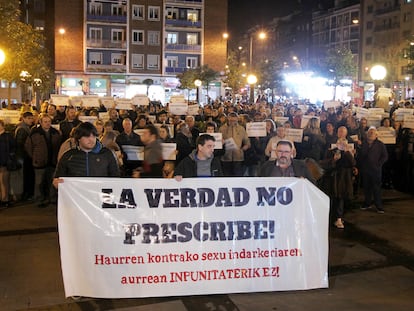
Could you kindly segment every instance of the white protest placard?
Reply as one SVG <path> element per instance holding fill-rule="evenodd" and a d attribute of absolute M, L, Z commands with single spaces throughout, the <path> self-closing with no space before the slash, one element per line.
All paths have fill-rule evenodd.
<path fill-rule="evenodd" d="M 392 97 L 392 93 L 393 93 L 391 89 L 390 88 L 386 88 L 380 87 L 377 92 L 378 96 L 383 97 Z"/>
<path fill-rule="evenodd" d="M 132 101 L 131 99 L 116 99 L 115 102 L 115 108 L 119 110 L 119 109 L 128 110 L 133 110 Z"/>
<path fill-rule="evenodd" d="M 127 156 L 127 160 L 130 161 L 143 161 L 144 159 L 144 146 L 123 145 L 122 145 L 122 149 L 125 153 Z"/>
<path fill-rule="evenodd" d="M 356 114 L 357 119 L 366 118 L 369 116 L 369 110 L 365 108 L 359 107 L 357 107 Z"/>
<path fill-rule="evenodd" d="M 403 124 L 403 128 L 407 128 L 414 129 L 414 115 L 404 115 Z"/>
<path fill-rule="evenodd" d="M 358 140 L 358 135 L 350 135 L 350 138 L 355 142 L 359 141 Z"/>
<path fill-rule="evenodd" d="M 307 126 L 309 122 L 309 120 L 311 120 L 313 118 L 317 119 L 317 123 L 319 127 L 320 122 L 320 118 L 316 116 L 307 115 L 303 115 L 301 121 L 301 128 L 303 128 Z"/>
<path fill-rule="evenodd" d="M 273 119 L 274 121 L 283 125 L 286 121 L 289 121 L 289 118 L 287 117 L 278 117 L 277 116 L 273 117 Z"/>
<path fill-rule="evenodd" d="M 232 137 L 229 138 L 224 140 L 224 144 L 225 144 L 226 151 L 229 151 L 239 149 L 237 145 Z"/>
<path fill-rule="evenodd" d="M 266 128 L 266 122 L 248 122 L 250 123 L 246 123 L 246 131 L 248 136 L 251 137 L 264 137 L 267 135 Z"/>
<path fill-rule="evenodd" d="M 395 120 L 398 121 L 403 121 L 405 115 L 413 115 L 414 109 L 408 108 L 399 108 L 394 112 L 395 116 Z"/>
<path fill-rule="evenodd" d="M 300 110 L 304 113 L 309 109 L 308 105 L 301 104 L 297 106 L 299 107 L 297 108 L 302 109 Z"/>
<path fill-rule="evenodd" d="M 150 122 L 154 124 L 156 120 L 156 116 L 154 115 L 148 115 L 147 117 L 149 121 Z"/>
<path fill-rule="evenodd" d="M 336 108 L 341 106 L 341 103 L 339 101 L 325 100 L 323 103 L 325 109 L 327 110 L 329 108 Z"/>
<path fill-rule="evenodd" d="M 395 131 L 387 130 L 378 130 L 378 140 L 382 141 L 385 144 L 396 144 L 396 138 Z"/>
<path fill-rule="evenodd" d="M 60 131 L 60 124 L 51 124 L 51 128 L 52 127 L 58 131 Z"/>
<path fill-rule="evenodd" d="M 187 115 L 199 115 L 199 105 L 197 104 L 191 104 L 193 105 L 188 105 Z"/>
<path fill-rule="evenodd" d="M 285 133 L 286 133 L 285 138 L 286 139 L 297 143 L 301 143 L 302 142 L 303 134 L 303 129 L 286 128 Z"/>
<path fill-rule="evenodd" d="M 103 298 L 125 298 L 167 296 L 201 295 L 251 292 L 304 290 L 328 287 L 329 215 L 329 198 L 305 178 L 252 177 L 243 179 L 242 185 L 239 178 L 184 178 L 179 182 L 173 179 L 132 178 L 127 180 L 120 178 L 98 178 L 94 177 L 64 178 L 64 182 L 59 184 L 58 209 L 58 222 L 60 253 L 65 297 L 76 296 Z"/>
<path fill-rule="evenodd" d="M 99 118 L 95 116 L 79 116 L 78 119 L 83 122 L 88 122 L 92 124 L 94 124 L 94 122 Z"/>
<path fill-rule="evenodd" d="M 162 149 L 162 154 L 163 160 L 176 160 L 176 154 L 177 148 L 176 143 L 161 143 Z"/>
<path fill-rule="evenodd" d="M 384 112 L 384 108 L 379 108 L 379 107 L 377 108 L 368 108 L 369 115 L 370 114 L 376 115 L 380 115 L 384 114 L 385 110 Z"/>
<path fill-rule="evenodd" d="M 113 97 L 101 97 L 100 100 L 102 105 L 107 109 L 115 108 L 115 101 Z"/>
<path fill-rule="evenodd" d="M 367 119 L 367 126 L 375 126 L 377 128 L 381 125 L 382 115 L 370 115 L 372 114 L 368 115 L 366 119 Z"/>
<path fill-rule="evenodd" d="M 349 151 L 351 151 L 355 149 L 355 147 L 354 143 L 349 143 L 347 144 L 348 150 Z M 337 144 L 331 144 L 331 149 L 333 149 L 338 148 Z"/>
<path fill-rule="evenodd" d="M 348 96 L 352 98 L 359 98 L 361 96 L 359 92 L 351 91 L 347 93 L 347 97 Z"/>
<path fill-rule="evenodd" d="M 132 104 L 136 106 L 148 106 L 150 102 L 148 96 L 144 95 L 135 95 L 132 99 Z"/>
<path fill-rule="evenodd" d="M 70 105 L 74 106 L 75 107 L 81 107 L 82 105 L 82 100 L 80 96 L 73 96 L 71 97 L 70 98 Z"/>
<path fill-rule="evenodd" d="M 107 112 L 99 112 L 98 115 L 99 115 L 99 119 L 103 121 L 104 122 L 108 121 L 109 119 L 109 113 Z"/>
<path fill-rule="evenodd" d="M 172 103 L 185 103 L 186 101 L 184 95 L 174 95 L 170 97 L 170 102 L 169 100 L 170 105 Z"/>
<path fill-rule="evenodd" d="M 133 132 L 141 136 L 143 135 L 144 129 L 137 129 L 133 130 Z"/>
<path fill-rule="evenodd" d="M 70 100 L 69 102 L 70 97 L 66 95 L 51 94 L 50 96 L 51 100 L 52 103 L 57 106 L 69 106 L 70 104 Z"/>
<path fill-rule="evenodd" d="M 222 133 L 216 132 L 218 133 L 201 133 L 198 135 L 207 134 L 213 136 L 215 139 L 215 144 L 214 149 L 223 149 L 223 144 Z"/>
<path fill-rule="evenodd" d="M 81 97 L 82 103 L 82 107 L 95 107 L 99 108 L 100 106 L 100 101 L 98 96 L 92 95 L 86 95 Z"/>
<path fill-rule="evenodd" d="M 0 109 L 0 119 L 3 119 L 6 124 L 16 124 L 20 122 L 20 118 L 21 114 L 19 110 L 12 110 L 4 109 Z"/>
<path fill-rule="evenodd" d="M 186 115 L 188 110 L 188 103 L 184 102 L 171 102 L 169 105 L 169 112 L 175 115 Z"/>

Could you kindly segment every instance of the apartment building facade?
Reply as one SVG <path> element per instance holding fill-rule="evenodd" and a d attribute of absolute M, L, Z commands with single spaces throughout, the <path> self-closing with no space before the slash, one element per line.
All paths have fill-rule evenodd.
<path fill-rule="evenodd" d="M 207 64 L 218 72 L 224 68 L 226 60 L 226 42 L 216 42 L 221 35 L 206 29 L 206 24 L 218 24 L 225 31 L 227 23 L 227 1 L 209 0 L 126 0 L 122 1 L 98 0 L 71 0 L 71 9 L 68 10 L 66 1 L 55 0 L 55 66 L 57 93 L 70 95 L 95 94 L 102 96 L 115 96 L 123 98 L 130 98 L 137 94 L 148 94 L 150 99 L 165 102 L 177 87 L 179 82 L 176 75 L 190 68 L 194 68 Z M 218 52 L 211 53 L 205 47 L 210 46 L 212 42 L 220 47 Z M 219 2 L 223 9 L 218 13 L 210 8 Z"/>
<path fill-rule="evenodd" d="M 413 46 L 414 42 L 414 4 L 412 0 L 362 0 L 361 3 L 363 40 L 361 42 L 361 52 L 360 72 L 361 80 L 374 82 L 370 76 L 370 69 L 377 64 L 383 65 L 387 69 L 387 74 L 384 80 L 377 82 L 392 88 L 396 91 L 397 98 L 405 98 L 407 89 L 412 87 L 413 72 L 412 67 L 414 60 Z"/>

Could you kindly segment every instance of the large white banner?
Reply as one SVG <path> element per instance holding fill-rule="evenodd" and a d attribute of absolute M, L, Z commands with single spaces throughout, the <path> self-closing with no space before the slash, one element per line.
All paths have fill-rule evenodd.
<path fill-rule="evenodd" d="M 104 298 L 121 298 L 272 291 L 301 290 L 328 287 L 328 226 L 329 198 L 306 179 L 292 178 L 244 178 L 242 182 L 237 178 L 188 178 L 178 182 L 173 179 L 70 178 L 65 178 L 59 186 L 58 219 L 62 269 L 66 296 L 78 296 Z"/>

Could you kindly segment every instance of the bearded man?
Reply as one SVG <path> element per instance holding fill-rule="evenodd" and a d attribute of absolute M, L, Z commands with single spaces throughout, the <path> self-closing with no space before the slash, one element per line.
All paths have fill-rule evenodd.
<path fill-rule="evenodd" d="M 267 161 L 261 168 L 259 174 L 260 177 L 297 177 L 306 178 L 313 183 L 315 183 L 315 179 L 310 172 L 304 160 L 294 159 L 294 151 L 293 146 L 291 142 L 286 140 L 281 140 L 277 143 L 276 150 L 276 159 Z"/>

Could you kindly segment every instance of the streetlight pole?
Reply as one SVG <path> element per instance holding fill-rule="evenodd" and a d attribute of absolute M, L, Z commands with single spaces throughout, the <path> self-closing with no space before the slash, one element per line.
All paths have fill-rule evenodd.
<path fill-rule="evenodd" d="M 202 81 L 198 79 L 197 78 L 194 82 L 194 84 L 196 87 L 196 99 L 198 105 L 199 103 L 199 89 L 202 84 Z"/>
<path fill-rule="evenodd" d="M 253 64 L 253 39 L 254 35 L 250 35 L 249 40 L 249 69 L 252 70 Z M 266 39 L 267 36 L 265 32 L 261 31 L 260 33 L 259 31 L 258 37 L 261 41 L 262 40 Z"/>
<path fill-rule="evenodd" d="M 255 75 L 251 74 L 247 76 L 247 82 L 249 85 L 250 92 L 249 93 L 249 103 L 252 104 L 254 103 L 254 86 L 257 82 L 257 77 Z"/>

